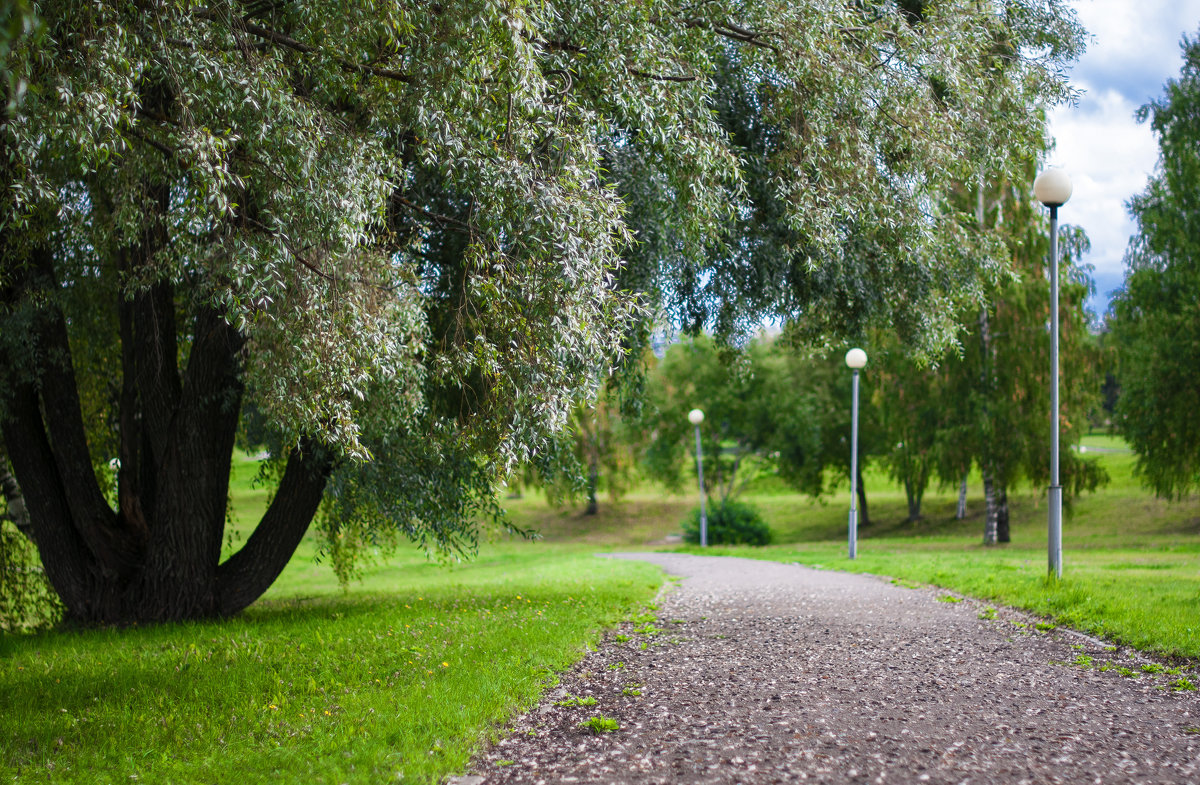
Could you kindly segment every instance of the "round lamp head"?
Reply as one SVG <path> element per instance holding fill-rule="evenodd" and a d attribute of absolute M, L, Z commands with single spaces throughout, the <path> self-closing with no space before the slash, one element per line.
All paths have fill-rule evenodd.
<path fill-rule="evenodd" d="M 704 419 L 704 413 L 699 409 L 692 409 L 688 414 L 688 421 L 695 426 L 698 426 Z"/>
<path fill-rule="evenodd" d="M 1072 183 L 1068 174 L 1062 168 L 1052 167 L 1045 170 L 1034 180 L 1034 192 L 1037 199 L 1048 207 L 1057 207 L 1067 203 L 1072 193 Z"/>
<path fill-rule="evenodd" d="M 867 355 L 864 350 L 857 348 L 852 348 L 847 353 L 845 357 L 846 366 L 856 370 L 863 368 L 867 362 Z"/>

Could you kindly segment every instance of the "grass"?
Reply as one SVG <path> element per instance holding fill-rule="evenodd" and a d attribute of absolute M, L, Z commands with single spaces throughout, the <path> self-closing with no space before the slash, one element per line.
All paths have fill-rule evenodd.
<path fill-rule="evenodd" d="M 1064 523 L 1064 578 L 1058 582 L 1047 582 L 1046 505 L 1043 490 L 1010 492 L 1012 543 L 988 548 L 982 545 L 984 506 L 978 477 L 970 477 L 968 515 L 963 521 L 955 520 L 956 488 L 928 493 L 920 521 L 908 522 L 905 493 L 881 473 L 868 471 L 865 480 L 871 524 L 860 529 L 857 560 L 846 557 L 847 489 L 817 502 L 786 490 L 777 480 L 757 484 L 744 498 L 758 507 L 772 528 L 774 544 L 766 547 L 708 548 L 706 552 L 818 565 L 825 568 L 886 575 L 909 584 L 930 584 L 962 594 L 1028 610 L 1062 624 L 1161 655 L 1200 658 L 1200 498 L 1172 502 L 1156 499 L 1141 487 L 1134 475 L 1135 458 L 1118 437 L 1099 434 L 1086 437 L 1083 445 L 1109 470 L 1110 485 L 1076 500 L 1066 512 Z M 629 505 L 645 514 L 635 528 L 623 533 L 620 527 L 626 505 L 603 505 L 589 536 L 597 546 L 670 548 L 699 553 L 700 548 L 681 548 L 665 539 L 676 532 L 696 502 L 689 494 L 656 501 L 636 495 Z M 570 541 L 589 525 L 588 517 L 549 509 L 525 498 L 508 507 L 521 524 L 538 527 L 551 542 Z"/>
<path fill-rule="evenodd" d="M 551 509 L 537 493 L 505 502 L 517 523 L 541 530 L 543 542 L 490 542 L 470 563 L 436 565 L 409 551 L 368 570 L 364 579 L 344 594 L 308 539 L 270 592 L 241 617 L 229 621 L 122 630 L 60 631 L 34 636 L 0 636 L 0 705 L 19 708 L 0 712 L 0 780 L 50 782 L 436 782 L 464 768 L 472 751 L 514 713 L 530 704 L 606 627 L 627 618 L 647 637 L 661 631 L 646 608 L 662 577 L 647 564 L 593 558 L 595 549 L 678 548 L 669 539 L 695 503 L 693 495 L 668 496 L 644 487 L 617 505 L 602 503 L 597 517 Z M 1165 503 L 1142 491 L 1132 474 L 1134 458 L 1112 436 L 1088 441 L 1114 478 L 1109 487 L 1074 503 L 1063 526 L 1066 570 L 1062 582 L 1046 581 L 1045 504 L 1041 493 L 1012 493 L 1012 544 L 987 549 L 980 544 L 983 511 L 976 479 L 967 519 L 955 521 L 953 492 L 930 492 L 921 521 L 907 522 L 904 494 L 878 473 L 866 473 L 872 523 L 860 532 L 858 560 L 845 558 L 846 490 L 818 502 L 796 495 L 767 478 L 748 496 L 772 526 L 776 544 L 761 548 L 711 548 L 706 551 L 890 575 L 901 585 L 933 584 L 952 592 L 1025 608 L 1050 619 L 1156 653 L 1200 657 L 1200 500 Z M 234 465 L 234 518 L 245 527 L 265 510 L 267 491 L 252 484 L 256 463 L 242 458 Z M 1195 689 L 1195 681 L 1181 675 L 1178 689 Z"/>
<path fill-rule="evenodd" d="M 533 704 L 547 685 L 598 639 L 599 632 L 644 608 L 662 582 L 660 571 L 647 564 L 595 558 L 585 549 L 505 542 L 484 546 L 478 559 L 466 564 L 436 565 L 413 553 L 404 553 L 369 571 L 364 581 L 343 593 L 328 568 L 317 565 L 317 545 L 307 540 L 267 597 L 233 620 L 117 630 L 63 630 L 32 636 L 0 636 L 0 746 L 0 781 L 214 783 L 301 782 L 324 783 L 437 782 L 464 769 L 473 750 L 517 711 Z M 235 508 L 244 521 L 265 507 L 266 492 L 249 486 L 254 464 L 244 459 L 235 468 Z"/>

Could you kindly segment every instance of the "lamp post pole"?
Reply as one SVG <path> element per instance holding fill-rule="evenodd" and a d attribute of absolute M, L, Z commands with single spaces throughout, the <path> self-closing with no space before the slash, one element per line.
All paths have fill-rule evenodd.
<path fill-rule="evenodd" d="M 700 547 L 707 547 L 707 520 L 706 516 L 704 482 L 703 477 L 701 437 L 699 427 L 704 418 L 704 413 L 699 409 L 692 409 L 688 415 L 688 420 L 694 427 L 696 443 L 698 479 L 700 502 Z"/>
<path fill-rule="evenodd" d="M 867 363 L 867 355 L 862 349 L 854 348 L 847 352 L 845 362 L 852 370 L 851 460 L 850 467 L 850 505 L 848 525 L 848 541 L 849 559 L 856 559 L 857 547 L 857 510 L 856 506 L 857 484 L 858 403 L 859 391 L 859 371 Z"/>
<path fill-rule="evenodd" d="M 1061 169 L 1049 168 L 1037 177 L 1034 184 L 1035 195 L 1050 211 L 1049 271 L 1050 275 L 1051 336 L 1050 357 L 1051 363 L 1050 414 L 1051 418 L 1050 447 L 1050 482 L 1048 504 L 1048 572 L 1058 579 L 1062 577 L 1062 488 L 1060 482 L 1059 437 L 1060 427 L 1059 384 L 1059 321 L 1058 290 L 1059 268 L 1057 235 L 1058 225 L 1057 211 L 1071 196 L 1072 184 L 1068 175 Z"/>

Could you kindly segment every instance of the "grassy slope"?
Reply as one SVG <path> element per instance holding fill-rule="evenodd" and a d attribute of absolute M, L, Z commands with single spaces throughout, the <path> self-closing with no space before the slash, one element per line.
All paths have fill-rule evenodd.
<path fill-rule="evenodd" d="M 369 571 L 364 581 L 343 594 L 327 567 L 316 565 L 316 544 L 306 541 L 275 587 L 243 616 L 227 621 L 114 631 L 63 631 L 31 637 L 0 637 L 0 766 L 1 781 L 215 783 L 265 782 L 316 783 L 435 782 L 464 767 L 471 751 L 515 711 L 532 703 L 556 671 L 568 666 L 607 627 L 646 604 L 661 583 L 661 574 L 649 565 L 600 559 L 578 549 L 503 542 L 484 547 L 477 561 L 442 567 L 408 551 Z M 235 468 L 234 499 L 239 520 L 252 521 L 266 505 L 266 493 L 249 486 L 254 464 L 243 461 Z"/>
<path fill-rule="evenodd" d="M 1043 614 L 1065 624 L 1161 654 L 1200 658 L 1200 500 L 1195 498 L 1173 503 L 1157 500 L 1141 488 L 1133 474 L 1134 458 L 1115 436 L 1093 436 L 1085 440 L 1108 470 L 1113 480 L 1106 488 L 1075 501 L 1064 522 L 1064 580 L 1053 585 L 1047 583 L 1045 492 L 1024 491 L 1011 495 L 1012 544 L 989 548 L 981 545 L 984 507 L 977 478 L 972 478 L 968 518 L 955 521 L 956 493 L 952 490 L 928 494 L 920 522 L 908 523 L 904 493 L 882 475 L 868 472 L 866 480 L 872 524 L 860 531 L 859 558 L 852 562 L 846 557 L 847 491 L 816 502 L 765 482 L 746 498 L 761 509 L 772 528 L 776 544 L 765 548 L 711 548 L 709 552 L 817 564 L 827 568 L 864 571 L 933 584 Z M 647 515 L 633 528 L 621 530 L 622 505 L 603 505 L 591 537 L 597 545 L 666 547 L 662 538 L 675 531 L 695 502 L 691 495 L 654 501 L 636 496 L 631 503 Z M 509 504 L 518 521 L 540 527 L 550 541 L 576 537 L 587 522 L 584 516 L 547 510 L 532 499 Z"/>

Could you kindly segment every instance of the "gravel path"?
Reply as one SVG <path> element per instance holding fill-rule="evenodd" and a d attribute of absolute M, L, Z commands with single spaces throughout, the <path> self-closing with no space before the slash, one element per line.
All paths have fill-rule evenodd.
<path fill-rule="evenodd" d="M 500 742 L 476 757 L 470 774 L 459 783 L 695 783 L 858 782 L 885 783 L 1200 783 L 1200 692 L 1174 689 L 1180 674 L 1143 672 L 1157 663 L 1069 631 L 1036 629 L 1035 619 L 972 601 L 947 602 L 943 590 L 904 588 L 875 578 L 759 561 L 671 554 L 620 554 L 657 563 L 683 581 L 663 595 L 654 618 L 627 623 L 560 680 L 537 709 L 518 719 Z M 617 720 L 617 731 L 593 735 L 579 724 L 598 715 Z"/>

